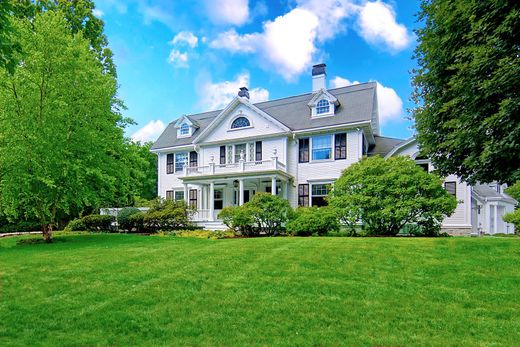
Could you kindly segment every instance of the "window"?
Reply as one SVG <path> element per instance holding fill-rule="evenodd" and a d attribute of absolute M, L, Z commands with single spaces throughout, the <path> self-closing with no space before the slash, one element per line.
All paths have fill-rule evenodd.
<path fill-rule="evenodd" d="M 307 184 L 299 184 L 298 187 L 298 206 L 307 207 L 309 206 L 309 185 Z"/>
<path fill-rule="evenodd" d="M 425 172 L 429 172 L 429 167 L 428 163 L 417 163 L 418 166 L 422 168 Z"/>
<path fill-rule="evenodd" d="M 322 99 L 317 103 L 316 108 L 316 114 L 318 115 L 322 114 L 329 113 L 330 109 L 330 105 L 328 100 Z"/>
<path fill-rule="evenodd" d="M 331 159 L 331 135 L 324 135 L 312 137 L 312 160 L 322 160 Z"/>
<path fill-rule="evenodd" d="M 446 182 L 445 181 L 444 186 L 447 192 L 454 196 L 456 196 L 456 182 Z"/>
<path fill-rule="evenodd" d="M 192 208 L 197 208 L 197 190 L 195 189 L 190 189 L 189 192 L 189 206 Z"/>
<path fill-rule="evenodd" d="M 262 160 L 262 141 L 256 141 L 255 146 L 255 160 L 260 161 Z"/>
<path fill-rule="evenodd" d="M 220 146 L 220 164 L 225 164 L 226 162 L 226 146 Z"/>
<path fill-rule="evenodd" d="M 174 191 L 172 190 L 167 190 L 166 193 L 166 199 L 169 200 L 173 200 L 174 198 Z"/>
<path fill-rule="evenodd" d="M 188 124 L 186 123 L 182 123 L 179 130 L 179 134 L 182 136 L 184 136 L 189 135 L 190 131 L 190 128 Z"/>
<path fill-rule="evenodd" d="M 167 154 L 166 172 L 167 174 L 171 174 L 174 173 L 174 154 Z"/>
<path fill-rule="evenodd" d="M 251 126 L 250 123 L 250 121 L 245 117 L 238 117 L 233 121 L 231 125 L 231 129 L 234 129 L 247 127 Z"/>
<path fill-rule="evenodd" d="M 197 167 L 198 165 L 198 157 L 197 152 L 193 151 L 191 151 L 189 157 L 189 166 L 192 167 Z"/>
<path fill-rule="evenodd" d="M 179 172 L 183 170 L 183 166 L 187 163 L 188 158 L 188 154 L 185 152 L 181 152 L 183 153 L 176 153 L 175 156 L 175 172 Z"/>
<path fill-rule="evenodd" d="M 300 139 L 299 142 L 299 161 L 300 163 L 304 163 L 309 162 L 309 138 L 304 138 L 306 139 Z"/>
<path fill-rule="evenodd" d="M 182 190 L 179 190 L 175 191 L 174 195 L 175 201 L 180 201 L 184 200 L 184 191 Z"/>
<path fill-rule="evenodd" d="M 330 191 L 330 184 L 315 184 L 313 185 L 312 186 L 312 206 L 325 206 L 328 204 L 326 200 L 327 195 Z"/>
<path fill-rule="evenodd" d="M 347 137 L 345 132 L 340 134 L 336 134 L 335 137 L 335 159 L 337 160 L 342 159 L 346 159 L 346 141 Z"/>
<path fill-rule="evenodd" d="M 237 163 L 238 163 L 241 157 L 241 153 L 243 153 L 243 157 L 245 161 L 246 157 L 246 153 L 247 155 L 246 148 L 246 144 L 237 144 L 235 145 L 234 162 Z"/>
<path fill-rule="evenodd" d="M 223 190 L 214 190 L 214 209 L 217 210 L 221 210 L 223 207 Z"/>

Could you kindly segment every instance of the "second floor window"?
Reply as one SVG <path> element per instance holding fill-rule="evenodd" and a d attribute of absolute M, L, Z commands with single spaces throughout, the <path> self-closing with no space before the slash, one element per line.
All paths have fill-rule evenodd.
<path fill-rule="evenodd" d="M 342 159 L 346 159 L 347 156 L 346 149 L 347 138 L 346 133 L 335 134 L 335 159 L 337 160 Z"/>
<path fill-rule="evenodd" d="M 332 149 L 331 141 L 332 137 L 329 135 L 322 135 L 320 136 L 316 136 L 312 138 L 312 160 L 322 160 L 331 159 L 331 155 Z"/>
<path fill-rule="evenodd" d="M 166 172 L 167 174 L 171 174 L 174 173 L 174 154 L 167 154 L 166 168 Z"/>
<path fill-rule="evenodd" d="M 302 163 L 309 162 L 309 138 L 299 139 L 299 162 Z"/>
<path fill-rule="evenodd" d="M 188 154 L 186 152 L 182 152 L 180 153 L 176 153 L 175 156 L 175 172 L 180 172 L 182 171 L 184 166 L 187 162 L 188 158 Z"/>

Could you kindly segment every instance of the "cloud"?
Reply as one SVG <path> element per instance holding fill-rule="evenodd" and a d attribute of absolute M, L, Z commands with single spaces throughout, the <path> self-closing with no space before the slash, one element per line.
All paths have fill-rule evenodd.
<path fill-rule="evenodd" d="M 159 6 L 140 6 L 140 10 L 143 16 L 144 23 L 148 25 L 156 21 L 165 25 L 170 28 L 173 28 L 175 23 L 175 19 L 173 15 L 171 15 L 168 11 L 163 8 Z"/>
<path fill-rule="evenodd" d="M 186 44 L 190 47 L 193 48 L 197 46 L 198 42 L 198 38 L 192 33 L 187 31 L 183 31 L 174 36 L 174 38 L 169 42 L 173 45 L 180 44 Z"/>
<path fill-rule="evenodd" d="M 205 109 L 212 110 L 223 108 L 232 101 L 235 96 L 237 96 L 239 88 L 249 85 L 250 77 L 249 73 L 246 72 L 238 75 L 235 80 L 213 83 L 210 81 L 203 84 L 201 90 L 201 104 Z M 269 100 L 269 93 L 267 89 L 260 88 L 249 89 L 250 101 L 253 103 L 265 101 Z"/>
<path fill-rule="evenodd" d="M 160 120 L 152 120 L 140 129 L 135 132 L 131 137 L 133 141 L 140 141 L 142 142 L 155 141 L 165 129 L 164 123 Z"/>
<path fill-rule="evenodd" d="M 187 53 L 182 53 L 178 50 L 174 49 L 172 49 L 170 53 L 167 61 L 174 66 L 180 68 L 186 68 L 189 66 L 188 62 L 189 58 Z"/>
<path fill-rule="evenodd" d="M 385 123 L 389 121 L 402 119 L 404 113 L 402 100 L 393 88 L 383 86 L 381 83 L 377 82 L 377 93 L 380 122 Z M 330 84 L 331 88 L 336 88 L 348 86 L 361 83 L 358 81 L 351 81 L 336 75 L 334 79 L 330 80 Z"/>
<path fill-rule="evenodd" d="M 246 23 L 249 18 L 249 5 L 248 0 L 205 0 L 205 7 L 208 18 L 215 24 L 240 26 Z"/>
<path fill-rule="evenodd" d="M 379 45 L 383 44 L 387 48 L 394 52 L 400 51 L 408 46 L 411 41 L 411 37 L 408 33 L 407 29 L 404 25 L 396 23 L 396 15 L 394 9 L 389 5 L 379 1 L 365 3 L 361 8 L 359 12 L 358 23 L 360 35 L 368 42 L 374 45 Z"/>
<path fill-rule="evenodd" d="M 102 10 L 95 8 L 92 10 L 92 14 L 97 17 L 99 18 L 103 17 L 104 13 Z"/>

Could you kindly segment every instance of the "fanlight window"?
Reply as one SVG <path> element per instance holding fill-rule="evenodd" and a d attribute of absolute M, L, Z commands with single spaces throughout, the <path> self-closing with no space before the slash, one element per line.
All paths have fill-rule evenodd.
<path fill-rule="evenodd" d="M 316 114 L 324 114 L 329 112 L 330 108 L 330 106 L 328 100 L 322 99 L 317 103 L 316 110 Z"/>
<path fill-rule="evenodd" d="M 185 123 L 183 123 L 180 127 L 180 135 L 188 135 L 189 133 L 189 125 Z"/>
<path fill-rule="evenodd" d="M 235 129 L 239 128 L 248 127 L 250 126 L 250 121 L 245 117 L 238 117 L 233 121 L 231 125 L 231 129 Z"/>

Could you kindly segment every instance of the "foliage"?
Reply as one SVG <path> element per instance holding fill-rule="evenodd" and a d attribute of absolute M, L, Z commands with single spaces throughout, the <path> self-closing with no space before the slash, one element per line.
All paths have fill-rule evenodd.
<path fill-rule="evenodd" d="M 441 175 L 454 174 L 471 183 L 496 181 L 512 183 L 520 179 L 520 77 L 520 60 L 518 55 L 520 24 L 520 4 L 516 1 L 477 1 L 423 0 L 419 20 L 425 25 L 416 31 L 419 41 L 415 54 L 419 67 L 414 73 L 413 84 L 415 89 L 414 100 L 419 106 L 413 112 L 418 133 L 417 137 L 420 147 L 433 163 Z"/>
<path fill-rule="evenodd" d="M 254 226 L 254 221 L 253 216 L 251 212 L 248 208 L 247 204 L 239 207 L 234 206 L 230 206 L 224 207 L 221 211 L 218 216 L 228 228 L 241 235 L 246 236 L 257 236 L 259 233 L 259 229 Z"/>
<path fill-rule="evenodd" d="M 83 231 L 87 230 L 87 228 L 83 220 L 84 219 L 78 218 L 69 222 L 67 226 L 66 226 L 64 230 L 67 231 Z"/>
<path fill-rule="evenodd" d="M 15 31 L 9 19 L 13 8 L 12 4 L 8 1 L 2 0 L 4 1 L 0 1 L 0 68 L 3 67 L 10 73 L 14 72 L 17 62 L 15 57 L 21 48 L 13 38 Z"/>
<path fill-rule="evenodd" d="M 216 231 L 210 230 L 183 230 L 178 232 L 175 232 L 175 236 L 182 237 L 202 238 L 209 239 L 220 239 L 235 238 L 235 232 L 229 230 L 225 231 L 215 230 Z"/>
<path fill-rule="evenodd" d="M 133 179 L 135 192 L 134 205 L 140 207 L 145 201 L 154 199 L 157 195 L 157 181 L 158 177 L 157 168 L 157 155 L 150 152 L 151 147 L 153 143 L 149 142 L 142 144 L 139 142 L 130 142 L 127 144 L 128 158 L 131 158 L 127 164 L 130 169 L 130 174 Z M 143 207 L 147 207 L 145 204 Z"/>
<path fill-rule="evenodd" d="M 137 232 L 140 232 L 145 231 L 144 226 L 144 214 L 143 212 L 139 212 L 133 214 L 128 217 L 128 231 L 130 232 L 134 230 Z"/>
<path fill-rule="evenodd" d="M 14 222 L 10 222 L 6 219 L 0 216 L 0 233 L 23 232 L 36 231 L 40 229 L 40 226 L 37 221 L 31 220 L 26 220 L 22 219 Z"/>
<path fill-rule="evenodd" d="M 325 235 L 330 232 L 338 232 L 340 228 L 339 220 L 335 211 L 329 207 L 304 207 L 306 208 L 299 207 L 295 212 L 293 217 L 287 224 L 287 231 L 296 236 Z"/>
<path fill-rule="evenodd" d="M 112 224 L 116 218 L 110 215 L 88 215 L 81 218 L 87 231 L 108 231 L 112 230 Z"/>
<path fill-rule="evenodd" d="M 519 180 L 509 187 L 505 189 L 505 192 L 509 195 L 516 200 L 520 202 L 520 180 Z"/>
<path fill-rule="evenodd" d="M 342 221 L 351 228 L 355 228 L 362 221 L 362 229 L 369 235 L 396 235 L 405 224 L 412 223 L 417 223 L 436 231 L 445 216 L 451 215 L 455 209 L 457 204 L 456 199 L 443 189 L 440 178 L 435 174 L 425 172 L 409 158 L 400 156 L 384 159 L 378 156 L 364 159 L 350 166 L 335 183 L 330 202 L 331 206 L 336 209 Z"/>
<path fill-rule="evenodd" d="M 127 231 L 131 231 L 134 227 L 134 225 L 133 221 L 130 221 L 130 217 L 135 214 L 140 212 L 141 211 L 137 208 L 133 207 L 127 207 L 120 210 L 117 215 L 117 221 L 119 229 Z"/>
<path fill-rule="evenodd" d="M 250 201 L 239 207 L 247 210 L 251 215 L 257 228 L 263 231 L 268 235 L 276 235 L 281 233 L 285 224 L 291 216 L 293 211 L 288 201 L 287 200 L 268 193 L 256 193 Z"/>
<path fill-rule="evenodd" d="M 520 234 L 520 208 L 518 208 L 512 212 L 507 213 L 502 217 L 505 222 L 513 224 L 515 227 L 515 232 L 516 234 Z"/>
<path fill-rule="evenodd" d="M 168 199 L 158 198 L 152 201 L 150 209 L 144 214 L 143 219 L 144 226 L 147 231 L 154 231 L 156 232 L 160 230 L 170 231 L 180 229 L 185 229 L 191 227 L 190 217 L 194 211 L 183 201 L 175 201 Z"/>

